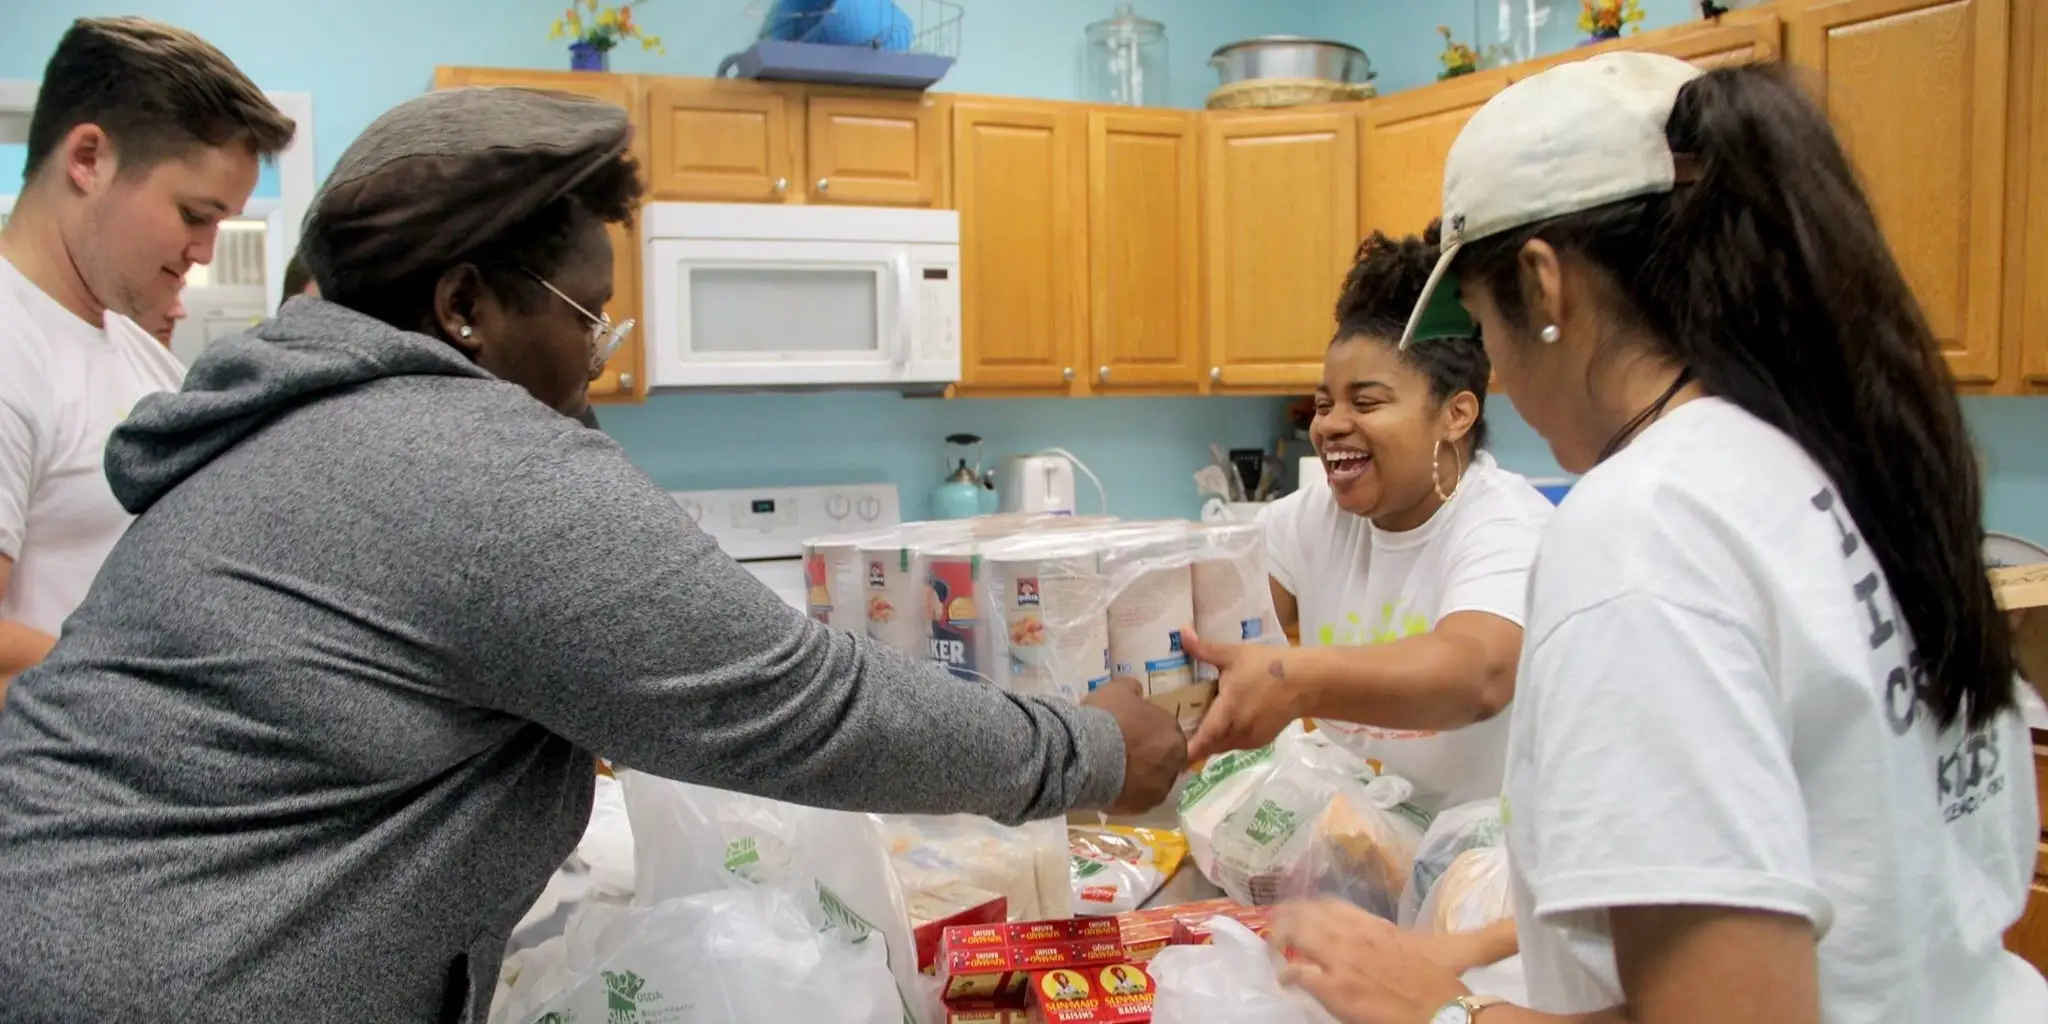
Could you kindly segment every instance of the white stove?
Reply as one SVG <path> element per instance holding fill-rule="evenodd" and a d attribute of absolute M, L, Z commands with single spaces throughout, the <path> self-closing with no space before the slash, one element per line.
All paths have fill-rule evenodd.
<path fill-rule="evenodd" d="M 793 487 L 670 492 L 679 505 L 720 547 L 791 606 L 801 610 L 807 607 L 802 545 L 816 536 L 864 531 L 901 524 L 899 496 L 892 483 L 841 486 Z"/>

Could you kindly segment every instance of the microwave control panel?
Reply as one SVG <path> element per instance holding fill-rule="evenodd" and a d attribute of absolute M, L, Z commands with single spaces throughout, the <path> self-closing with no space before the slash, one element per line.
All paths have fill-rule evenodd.
<path fill-rule="evenodd" d="M 959 268 L 954 264 L 927 262 L 917 267 L 920 279 L 917 283 L 919 300 L 916 353 L 918 358 L 954 362 L 960 358 L 961 344 L 961 288 Z"/>

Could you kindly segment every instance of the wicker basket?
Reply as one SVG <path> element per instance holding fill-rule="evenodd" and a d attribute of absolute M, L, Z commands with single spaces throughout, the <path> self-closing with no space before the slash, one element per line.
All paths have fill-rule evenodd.
<path fill-rule="evenodd" d="M 1347 84 L 1323 79 L 1295 78 L 1269 78 L 1249 80 L 1219 87 L 1207 99 L 1208 109 L 1278 108 L 1310 104 L 1356 101 L 1371 98 L 1376 95 L 1376 88 L 1368 83 Z"/>

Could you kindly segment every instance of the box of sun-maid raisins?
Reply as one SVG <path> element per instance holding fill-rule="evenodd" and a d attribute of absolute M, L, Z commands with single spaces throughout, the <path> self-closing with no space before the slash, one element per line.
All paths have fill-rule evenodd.
<path fill-rule="evenodd" d="M 1037 972 L 1031 976 L 1032 1024 L 1147 1024 L 1152 1018 L 1154 991 L 1152 980 L 1143 965 L 1125 963 L 1083 969 L 1071 968 Z"/>
<path fill-rule="evenodd" d="M 988 999 L 959 1001 L 946 1004 L 944 1024 L 1029 1024 L 1030 1009 L 1019 1002 Z"/>
<path fill-rule="evenodd" d="M 1123 963 L 1126 957 L 1113 919 L 1099 919 L 1102 924 L 1079 928 L 1088 921 L 1078 920 L 950 928 L 942 936 L 937 967 L 945 1000 L 1000 997 L 1022 992 L 1030 972 Z M 1063 935 L 1096 930 L 1107 924 L 1110 938 L 1085 938 L 1062 941 L 1012 941 L 1016 936 L 1037 940 L 1049 935 Z"/>

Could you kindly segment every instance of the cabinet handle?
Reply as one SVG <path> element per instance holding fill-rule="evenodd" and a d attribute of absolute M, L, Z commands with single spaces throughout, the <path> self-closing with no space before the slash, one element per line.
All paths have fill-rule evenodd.
<path fill-rule="evenodd" d="M 1221 383 L 1221 372 L 1220 367 L 1212 367 L 1209 372 L 1209 377 L 1212 383 Z"/>
<path fill-rule="evenodd" d="M 828 192 L 830 183 L 828 178 L 821 178 L 817 183 L 816 188 L 818 192 L 823 193 Z"/>
<path fill-rule="evenodd" d="M 788 185 L 788 179 L 785 177 L 778 177 L 773 184 L 773 189 L 778 195 L 786 192 Z"/>
<path fill-rule="evenodd" d="M 1110 367 L 1104 365 L 1099 368 L 1098 373 L 1098 379 L 1102 382 L 1108 382 L 1110 375 Z"/>
<path fill-rule="evenodd" d="M 632 373 L 621 373 L 618 378 L 619 387 L 624 391 L 631 392 L 634 387 L 634 379 Z"/>
<path fill-rule="evenodd" d="M 1064 380 L 1070 382 L 1075 379 L 1075 370 L 1071 367 L 1066 367 L 1063 371 L 1063 376 Z"/>

